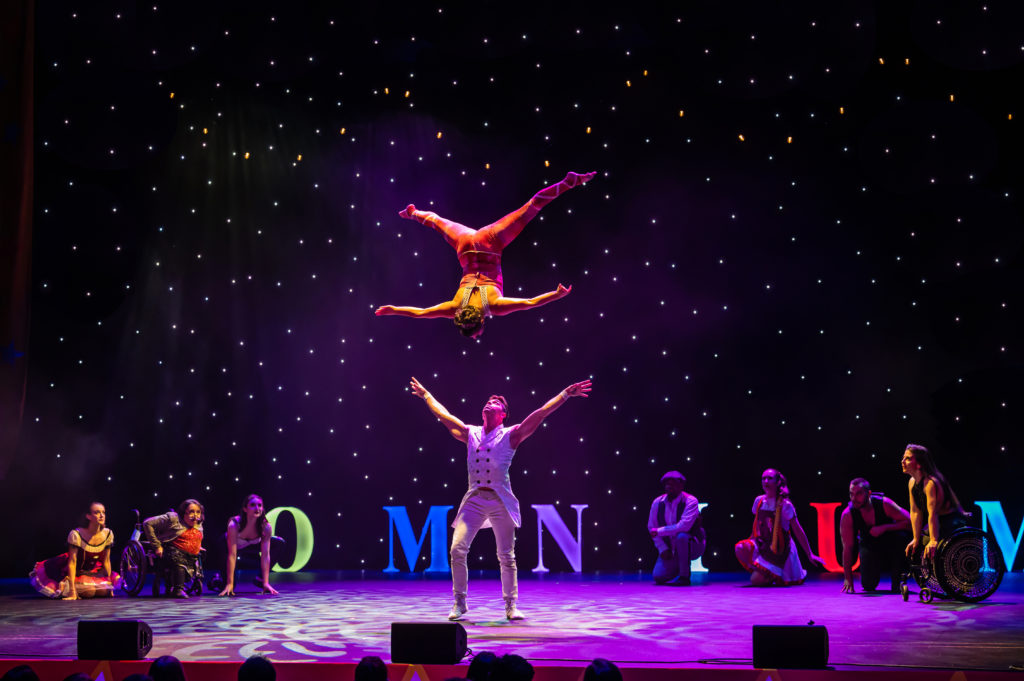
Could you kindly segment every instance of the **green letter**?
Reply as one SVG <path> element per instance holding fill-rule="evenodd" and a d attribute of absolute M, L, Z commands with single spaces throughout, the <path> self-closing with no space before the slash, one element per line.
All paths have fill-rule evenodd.
<path fill-rule="evenodd" d="M 272 566 L 272 572 L 296 572 L 302 569 L 308 562 L 312 554 L 314 542 L 313 532 L 311 523 L 307 515 L 299 509 L 294 507 L 277 507 L 267 512 L 266 517 L 270 524 L 273 534 L 278 516 L 284 512 L 290 513 L 294 520 L 296 528 L 296 538 L 295 557 L 292 565 L 286 568 L 277 563 Z"/>

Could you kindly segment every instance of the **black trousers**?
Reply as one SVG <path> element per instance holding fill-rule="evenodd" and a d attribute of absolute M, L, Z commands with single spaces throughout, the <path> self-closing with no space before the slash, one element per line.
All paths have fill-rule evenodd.
<path fill-rule="evenodd" d="M 882 572 L 887 571 L 891 574 L 891 591 L 899 591 L 899 577 L 908 570 L 908 562 L 905 555 L 905 546 L 911 540 L 910 533 L 895 531 L 885 533 L 879 537 L 873 539 L 869 546 L 862 541 L 859 550 L 861 582 L 862 588 L 867 591 L 876 590 L 881 580 Z"/>

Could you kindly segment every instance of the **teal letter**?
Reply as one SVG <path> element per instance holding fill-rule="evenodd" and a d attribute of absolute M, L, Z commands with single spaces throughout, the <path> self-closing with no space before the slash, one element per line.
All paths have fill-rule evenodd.
<path fill-rule="evenodd" d="M 272 567 L 273 572 L 296 572 L 300 570 L 308 563 L 313 550 L 314 540 L 311 522 L 307 515 L 299 509 L 294 507 L 278 507 L 266 512 L 266 518 L 270 524 L 273 535 L 278 516 L 283 512 L 287 512 L 291 514 L 294 520 L 296 528 L 296 542 L 295 557 L 291 566 L 286 568 L 282 567 L 276 562 Z"/>
<path fill-rule="evenodd" d="M 383 571 L 387 573 L 399 572 L 394 563 L 394 544 L 393 539 L 396 531 L 411 572 L 415 572 L 415 565 L 429 530 L 431 536 L 430 553 L 430 562 L 424 572 L 445 572 L 449 571 L 447 547 L 447 514 L 454 506 L 448 506 L 431 506 L 419 537 L 416 538 L 405 506 L 386 506 L 382 508 L 388 513 L 389 555 L 389 564 Z"/>
<path fill-rule="evenodd" d="M 992 531 L 1002 554 L 1007 570 L 1012 571 L 1015 559 L 1024 535 L 1024 522 L 1023 520 L 1015 540 L 1001 505 L 1000 501 L 977 501 L 974 503 L 982 509 L 982 530 L 987 532 L 989 519 L 991 521 Z"/>

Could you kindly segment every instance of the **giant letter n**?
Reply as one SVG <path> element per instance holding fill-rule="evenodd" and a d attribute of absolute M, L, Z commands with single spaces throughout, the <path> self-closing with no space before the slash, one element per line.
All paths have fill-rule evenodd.
<path fill-rule="evenodd" d="M 568 560 L 574 572 L 582 572 L 582 511 L 589 506 L 585 504 L 575 504 L 570 507 L 576 510 L 577 520 L 577 535 L 575 539 L 553 505 L 530 505 L 538 513 L 538 564 L 532 572 L 546 572 L 550 571 L 543 565 L 543 528 L 546 523 L 553 538 Z"/>
<path fill-rule="evenodd" d="M 384 572 L 399 572 L 394 563 L 394 535 L 397 534 L 410 571 L 414 573 L 416 563 L 428 532 L 431 536 L 430 549 L 430 562 L 424 572 L 445 572 L 449 571 L 447 549 L 447 514 L 454 506 L 431 506 L 419 537 L 416 538 L 405 506 L 383 506 L 389 517 L 388 528 L 389 540 L 389 562 Z"/>
<path fill-rule="evenodd" d="M 992 530 L 1003 557 L 1006 569 L 1011 572 L 1024 534 L 1024 520 L 1022 520 L 1021 526 L 1014 538 L 1000 501 L 977 501 L 974 503 L 982 509 L 982 530 L 987 531 L 990 520 Z"/>

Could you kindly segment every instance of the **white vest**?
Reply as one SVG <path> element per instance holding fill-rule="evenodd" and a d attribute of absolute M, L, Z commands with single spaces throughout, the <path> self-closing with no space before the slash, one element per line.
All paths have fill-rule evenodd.
<path fill-rule="evenodd" d="M 516 527 L 521 527 L 521 517 L 519 503 L 510 486 L 509 470 L 515 451 L 510 444 L 510 438 L 514 428 L 499 426 L 489 433 L 484 433 L 483 426 L 469 426 L 467 444 L 468 490 L 460 505 L 459 513 L 473 491 L 480 487 L 492 488 L 503 503 Z M 490 527 L 491 523 L 487 519 L 482 527 Z"/>

